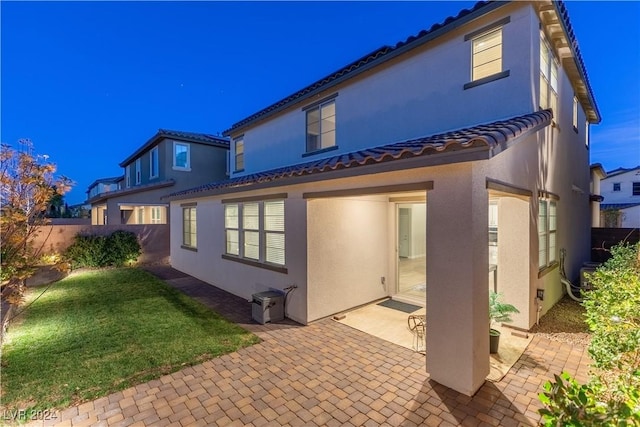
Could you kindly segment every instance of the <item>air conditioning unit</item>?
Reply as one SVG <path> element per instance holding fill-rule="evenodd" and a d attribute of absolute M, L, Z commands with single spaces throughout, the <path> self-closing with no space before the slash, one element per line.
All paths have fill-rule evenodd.
<path fill-rule="evenodd" d="M 258 293 L 252 295 L 252 319 L 260 324 L 264 324 L 268 322 L 274 322 L 284 320 L 284 294 L 276 291 L 266 291 Z"/>

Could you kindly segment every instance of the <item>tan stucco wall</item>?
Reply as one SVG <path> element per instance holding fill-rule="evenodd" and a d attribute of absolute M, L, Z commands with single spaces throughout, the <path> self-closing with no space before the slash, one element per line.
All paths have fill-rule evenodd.
<path fill-rule="evenodd" d="M 220 198 L 211 198 L 192 200 L 196 202 L 197 228 L 197 251 L 182 248 L 182 210 L 180 204 L 191 201 L 171 202 L 171 263 L 173 267 L 213 285 L 249 300 L 254 293 L 275 289 L 280 290 L 295 284 L 298 288 L 291 292 L 287 300 L 286 316 L 301 323 L 307 323 L 307 285 L 306 262 L 307 257 L 306 236 L 306 201 L 301 198 L 300 193 L 290 192 L 285 200 L 285 258 L 289 273 L 285 274 L 221 258 L 225 252 L 224 207 Z M 261 194 L 273 194 L 272 190 Z"/>
<path fill-rule="evenodd" d="M 380 278 L 391 276 L 387 264 L 388 253 L 392 250 L 393 244 L 388 241 L 388 198 L 384 196 L 374 197 L 353 197 L 310 200 L 307 207 L 308 277 L 308 320 L 314 320 L 387 296 L 387 288 Z"/>

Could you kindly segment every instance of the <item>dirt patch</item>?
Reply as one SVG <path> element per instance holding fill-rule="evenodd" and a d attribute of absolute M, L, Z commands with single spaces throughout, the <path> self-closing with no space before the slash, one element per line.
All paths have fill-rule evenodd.
<path fill-rule="evenodd" d="M 581 304 L 567 296 L 565 296 L 544 315 L 540 320 L 539 325 L 534 325 L 531 332 L 551 340 L 570 344 L 585 347 L 589 345 L 591 334 L 584 320 L 585 310 Z"/>

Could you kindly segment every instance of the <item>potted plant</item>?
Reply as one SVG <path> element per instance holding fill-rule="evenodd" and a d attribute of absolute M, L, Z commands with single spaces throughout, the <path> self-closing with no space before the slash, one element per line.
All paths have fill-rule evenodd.
<path fill-rule="evenodd" d="M 498 352 L 500 333 L 501 332 L 491 327 L 494 323 L 501 322 L 511 322 L 512 320 L 510 316 L 512 314 L 519 313 L 519 310 L 513 305 L 502 302 L 502 294 L 490 290 L 489 297 L 489 309 L 490 331 L 490 353 L 494 354 Z"/>

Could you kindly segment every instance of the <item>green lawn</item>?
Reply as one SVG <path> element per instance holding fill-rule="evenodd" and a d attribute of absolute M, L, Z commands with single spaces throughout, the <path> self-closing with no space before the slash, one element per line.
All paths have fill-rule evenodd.
<path fill-rule="evenodd" d="M 102 396 L 238 349 L 259 342 L 256 336 L 225 320 L 202 305 L 163 283 L 147 272 L 133 268 L 78 272 L 55 284 L 11 325 L 3 347 L 1 376 L 2 392 L 1 401 L 4 410 L 60 408 Z M 28 291 L 26 304 L 42 294 L 43 287 Z"/>

